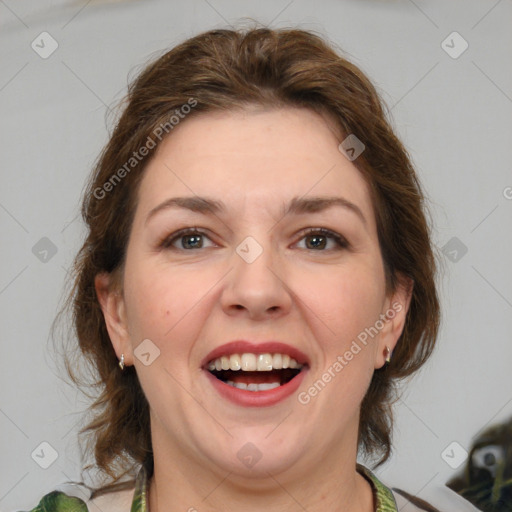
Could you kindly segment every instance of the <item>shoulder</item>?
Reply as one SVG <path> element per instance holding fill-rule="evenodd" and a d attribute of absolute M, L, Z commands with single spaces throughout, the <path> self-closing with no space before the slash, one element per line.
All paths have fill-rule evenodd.
<path fill-rule="evenodd" d="M 400 489 L 394 488 L 392 490 L 395 496 L 399 508 L 409 506 L 403 510 L 430 510 L 442 512 L 481 512 L 468 501 L 458 494 L 450 489 L 445 485 L 432 485 L 425 489 L 425 498 L 428 502 L 422 500 Z M 420 508 L 410 509 L 412 505 Z M 424 508 L 429 506 L 432 508 Z"/>
<path fill-rule="evenodd" d="M 60 491 L 53 491 L 42 498 L 37 506 L 29 512 L 88 512 L 87 506 L 83 500 L 77 497 L 68 495 Z"/>
<path fill-rule="evenodd" d="M 399 510 L 407 506 L 407 510 L 413 512 L 418 512 L 422 511 L 431 512 L 441 512 L 440 510 L 429 503 L 400 489 L 394 488 L 392 490 L 397 506 Z"/>
<path fill-rule="evenodd" d="M 134 492 L 133 488 L 120 491 L 109 492 L 101 495 L 95 498 L 89 498 L 90 493 L 76 486 L 62 486 L 60 489 L 45 495 L 40 501 L 37 506 L 28 512 L 129 512 L 131 509 Z"/>
<path fill-rule="evenodd" d="M 364 466 L 358 464 L 358 471 L 365 476 L 371 482 L 374 492 L 377 512 L 392 512 L 404 510 L 411 512 L 480 512 L 467 501 L 444 485 L 433 485 L 428 488 L 425 493 L 425 499 L 422 499 L 403 490 L 395 487 L 391 488 L 382 483 L 378 477 L 370 470 Z"/>

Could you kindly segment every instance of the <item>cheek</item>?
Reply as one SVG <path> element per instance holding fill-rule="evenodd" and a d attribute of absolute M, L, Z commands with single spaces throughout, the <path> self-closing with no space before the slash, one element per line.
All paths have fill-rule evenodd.
<path fill-rule="evenodd" d="M 312 312 L 321 320 L 319 327 L 324 345 L 338 351 L 343 350 L 362 332 L 367 328 L 374 325 L 379 316 L 385 295 L 384 278 L 377 265 L 371 265 L 367 264 L 337 269 L 321 275 L 316 275 L 311 287 L 311 278 L 304 282 L 301 288 L 301 295 Z"/>
<path fill-rule="evenodd" d="M 378 334 L 368 335 L 369 330 L 379 318 L 385 294 L 384 276 L 378 265 L 362 265 L 352 267 L 349 272 L 341 272 L 331 283 L 324 304 L 330 315 L 330 325 L 335 334 L 329 338 L 329 343 L 324 343 L 325 358 L 323 371 L 335 375 L 330 395 L 331 405 L 337 410 L 342 411 L 357 410 L 365 394 L 373 374 L 376 345 Z"/>
<path fill-rule="evenodd" d="M 209 279 L 203 272 L 200 277 L 197 273 L 182 271 L 178 268 L 171 271 L 158 265 L 140 264 L 130 269 L 127 263 L 127 271 L 125 275 L 125 297 L 127 305 L 128 328 L 134 347 L 141 340 L 149 338 L 158 346 L 163 355 L 172 350 L 174 356 L 186 353 L 200 328 L 203 322 L 198 317 L 202 314 L 201 302 L 208 289 L 212 286 L 210 282 L 215 283 L 215 279 Z"/>

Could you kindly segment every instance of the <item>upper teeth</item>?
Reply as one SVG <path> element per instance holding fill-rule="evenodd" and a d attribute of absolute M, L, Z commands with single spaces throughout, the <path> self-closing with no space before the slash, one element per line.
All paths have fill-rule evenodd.
<path fill-rule="evenodd" d="M 245 371 L 267 371 L 283 369 L 301 369 L 303 365 L 298 363 L 297 361 L 286 354 L 272 354 L 268 353 L 262 354 L 245 353 L 243 354 L 233 354 L 229 356 L 222 356 L 209 362 L 208 369 L 211 371 L 231 370 L 236 371 L 240 370 Z"/>

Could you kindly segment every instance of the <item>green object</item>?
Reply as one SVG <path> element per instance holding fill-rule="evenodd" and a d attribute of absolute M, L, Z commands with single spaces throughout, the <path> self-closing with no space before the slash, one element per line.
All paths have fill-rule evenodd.
<path fill-rule="evenodd" d="M 44 496 L 41 500 L 37 507 L 33 508 L 31 512 L 88 512 L 88 508 L 84 501 L 79 498 L 69 496 L 61 492 L 55 491 Z"/>
<path fill-rule="evenodd" d="M 376 504 L 375 512 L 398 512 L 397 506 L 391 490 L 387 487 L 368 469 L 358 463 L 357 468 L 359 473 L 363 474 L 371 484 L 373 492 L 374 500 Z"/>

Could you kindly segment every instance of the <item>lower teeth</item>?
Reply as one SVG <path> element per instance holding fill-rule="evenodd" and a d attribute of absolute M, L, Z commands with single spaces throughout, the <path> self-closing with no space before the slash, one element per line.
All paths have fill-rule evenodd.
<path fill-rule="evenodd" d="M 249 384 L 241 382 L 235 382 L 228 380 L 225 383 L 233 387 L 240 389 L 251 391 L 264 391 L 273 389 L 279 387 L 280 383 L 276 382 L 272 383 L 249 383 Z"/>

